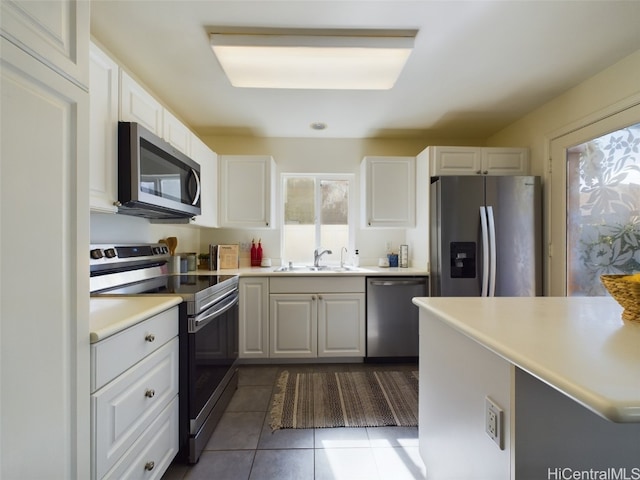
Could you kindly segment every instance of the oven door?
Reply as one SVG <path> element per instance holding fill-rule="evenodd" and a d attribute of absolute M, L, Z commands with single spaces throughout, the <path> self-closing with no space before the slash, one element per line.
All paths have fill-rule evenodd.
<path fill-rule="evenodd" d="M 238 290 L 236 289 L 194 318 L 189 318 L 188 347 L 188 408 L 190 424 L 190 436 L 198 436 L 206 422 L 216 423 L 222 412 L 217 413 L 218 417 L 210 419 L 212 412 L 221 399 L 225 402 L 225 390 L 234 375 L 239 346 L 238 341 Z"/>

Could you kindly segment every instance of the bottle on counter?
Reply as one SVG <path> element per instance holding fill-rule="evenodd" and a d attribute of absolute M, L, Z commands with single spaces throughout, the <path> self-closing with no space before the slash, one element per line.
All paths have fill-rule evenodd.
<path fill-rule="evenodd" d="M 353 265 L 354 267 L 358 267 L 360 266 L 359 251 L 360 250 L 356 249 L 355 252 L 353 259 Z"/>
<path fill-rule="evenodd" d="M 251 255 L 251 266 L 259 266 L 260 264 L 261 263 L 257 261 L 257 248 L 254 240 L 252 238 Z"/>
<path fill-rule="evenodd" d="M 256 255 L 256 264 L 257 266 L 261 266 L 263 257 L 263 251 L 261 243 L 261 239 L 259 239 Z"/>

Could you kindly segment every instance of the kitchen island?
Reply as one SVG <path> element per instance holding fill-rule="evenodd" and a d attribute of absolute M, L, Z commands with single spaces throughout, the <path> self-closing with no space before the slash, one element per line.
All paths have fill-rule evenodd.
<path fill-rule="evenodd" d="M 620 317 L 622 309 L 610 297 L 536 297 L 531 298 L 417 298 L 413 301 L 420 309 L 420 450 L 430 479 L 456 479 L 640 478 L 640 324 L 623 322 Z M 486 433 L 487 399 L 502 410 L 497 443 Z"/>

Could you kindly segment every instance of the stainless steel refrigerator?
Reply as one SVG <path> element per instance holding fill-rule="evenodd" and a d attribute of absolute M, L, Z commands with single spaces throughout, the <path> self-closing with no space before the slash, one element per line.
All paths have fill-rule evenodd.
<path fill-rule="evenodd" d="M 540 178 L 533 176 L 444 176 L 432 178 L 430 197 L 430 296 L 538 296 L 542 294 L 541 256 L 542 249 L 541 218 L 541 195 Z"/>

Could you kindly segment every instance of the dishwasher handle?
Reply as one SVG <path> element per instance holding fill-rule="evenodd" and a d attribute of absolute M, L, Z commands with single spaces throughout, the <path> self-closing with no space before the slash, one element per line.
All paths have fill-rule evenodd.
<path fill-rule="evenodd" d="M 410 280 L 371 280 L 369 285 L 376 286 L 397 286 L 418 285 L 426 285 L 426 281 L 418 279 L 412 279 Z"/>

